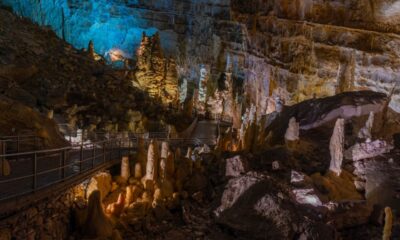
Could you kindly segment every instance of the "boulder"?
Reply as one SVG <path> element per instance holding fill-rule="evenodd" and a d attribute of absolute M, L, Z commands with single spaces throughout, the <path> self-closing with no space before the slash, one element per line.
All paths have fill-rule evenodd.
<path fill-rule="evenodd" d="M 86 198 L 88 199 L 92 192 L 96 190 L 100 191 L 100 199 L 102 200 L 110 193 L 112 186 L 112 178 L 109 172 L 100 172 L 90 179 L 88 186 L 86 190 Z"/>
<path fill-rule="evenodd" d="M 246 173 L 249 169 L 248 163 L 246 159 L 242 156 L 238 155 L 234 157 L 226 159 L 225 164 L 225 176 L 228 177 L 236 177 Z"/>

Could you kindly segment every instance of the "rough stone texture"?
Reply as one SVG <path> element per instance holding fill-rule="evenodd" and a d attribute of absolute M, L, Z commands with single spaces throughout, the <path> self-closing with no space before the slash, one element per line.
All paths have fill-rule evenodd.
<path fill-rule="evenodd" d="M 380 1 L 319 1 L 315 0 L 290 2 L 286 0 L 266 1 L 262 0 L 246 1 L 235 0 L 231 2 L 234 11 L 232 18 L 244 23 L 249 34 L 247 41 L 250 50 L 253 54 L 265 59 L 271 82 L 288 90 L 292 94 L 292 100 L 296 101 L 310 98 L 314 96 L 325 96 L 340 92 L 357 89 L 369 89 L 389 93 L 397 81 L 400 63 L 398 59 L 399 53 L 399 18 L 396 10 L 397 2 L 384 0 Z M 399 111 L 399 94 L 397 90 L 390 106 Z"/>
<path fill-rule="evenodd" d="M 361 91 L 359 92 L 348 92 L 325 98 L 307 100 L 289 107 L 285 107 L 281 113 L 272 117 L 266 124 L 264 136 L 268 136 L 272 132 L 271 142 L 276 143 L 284 143 L 284 138 L 283 137 L 287 129 L 289 122 L 292 117 L 295 117 L 299 124 L 301 130 L 308 130 L 316 128 L 334 121 L 338 118 L 342 118 L 348 120 L 352 118 L 367 115 L 372 111 L 378 113 L 383 111 L 387 98 L 385 94 L 368 91 Z"/>
<path fill-rule="evenodd" d="M 216 210 L 217 222 L 229 228 L 242 236 L 246 236 L 245 239 L 249 238 L 254 239 L 291 239 L 296 235 L 308 235 L 306 229 L 312 232 L 314 236 L 323 236 L 327 239 L 334 239 L 334 232 L 324 224 L 316 224 L 316 222 L 312 222 L 299 212 L 295 210 L 295 205 L 289 201 L 289 198 L 283 193 L 280 185 L 273 181 L 273 179 L 263 174 L 254 172 L 249 172 L 244 175 L 229 180 L 226 186 L 221 200 L 221 204 Z M 304 239 L 314 239 L 311 235 Z"/>
<path fill-rule="evenodd" d="M 87 187 L 86 192 L 86 198 L 88 199 L 90 195 L 93 191 L 98 190 L 100 191 L 101 199 L 104 199 L 108 194 L 111 190 L 112 178 L 109 172 L 101 172 L 91 178 Z"/>
<path fill-rule="evenodd" d="M 29 207 L 25 210 L 21 211 L 14 215 L 0 221 L 0 239 L 4 240 L 15 239 L 67 239 L 71 232 L 69 228 L 71 209 L 75 196 L 73 189 L 69 189 L 61 194 L 45 199 L 34 206 Z"/>
<path fill-rule="evenodd" d="M 329 170 L 335 173 L 339 176 L 342 170 L 341 167 L 343 159 L 344 149 L 344 136 L 345 132 L 344 127 L 344 119 L 338 119 L 335 124 L 334 130 L 330 140 L 330 144 L 329 146 L 331 159 L 330 164 Z"/>
<path fill-rule="evenodd" d="M 370 112 L 369 116 L 366 122 L 364 127 L 360 129 L 360 130 L 358 134 L 358 138 L 365 139 L 372 139 L 372 129 L 374 125 L 374 116 L 375 116 L 373 112 Z"/>
<path fill-rule="evenodd" d="M 165 58 L 160 45 L 160 38 L 158 32 L 152 37 L 147 36 L 144 32 L 141 44 L 137 51 L 137 62 L 135 72 L 135 77 L 132 81 L 133 85 L 144 91 L 148 92 L 150 96 L 161 100 L 162 103 L 167 104 L 171 104 L 178 105 L 178 91 L 177 68 L 174 60 Z"/>
<path fill-rule="evenodd" d="M 353 146 L 346 150 L 344 154 L 345 158 L 348 159 L 355 161 L 371 158 L 390 152 L 394 147 L 390 144 L 389 144 L 385 141 L 380 140 L 376 140 L 374 141 L 369 141 L 362 143 L 357 143 Z"/>
<path fill-rule="evenodd" d="M 241 175 L 242 174 L 246 173 L 249 169 L 247 160 L 243 157 L 239 155 L 238 156 L 234 156 L 236 157 L 226 159 L 225 172 L 225 176 L 230 177 L 237 177 Z"/>
<path fill-rule="evenodd" d="M 159 163 L 159 154 L 158 145 L 157 141 L 155 141 L 151 140 L 153 141 L 149 144 L 147 158 L 146 172 L 145 177 L 146 180 L 150 180 L 154 181 L 158 179 Z"/>
<path fill-rule="evenodd" d="M 202 66 L 207 66 L 209 75 L 214 86 L 226 71 L 226 66 L 230 64 L 234 88 L 234 95 L 246 108 L 252 104 L 257 106 L 258 114 L 263 114 L 281 103 L 292 104 L 307 99 L 327 96 L 347 91 L 368 89 L 386 93 L 390 92 L 398 81 L 400 62 L 398 58 L 400 51 L 399 29 L 398 24 L 400 19 L 396 11 L 398 4 L 390 0 L 372 1 L 342 1 L 332 0 L 326 1 L 312 0 L 291 2 L 287 0 L 266 1 L 262 0 L 252 0 L 244 2 L 239 0 L 199 1 L 168 0 L 164 1 L 104 1 L 96 2 L 96 9 L 93 2 L 74 1 L 74 4 L 67 4 L 67 0 L 62 0 L 56 4 L 52 1 L 21 1 L 3 0 L 5 4 L 12 6 L 17 13 L 26 16 L 43 25 L 51 25 L 56 32 L 77 46 L 86 47 L 90 39 L 94 39 L 94 45 L 102 45 L 98 48 L 103 54 L 115 45 L 123 51 L 125 56 L 133 55 L 134 50 L 140 45 L 141 29 L 151 33 L 159 30 L 163 49 L 169 54 L 176 56 L 180 79 L 185 79 L 198 85 L 201 78 Z M 390 106 L 400 112 L 400 94 L 396 88 Z M 104 24 L 98 29 L 96 24 L 99 16 Z M 106 34 L 106 30 L 112 31 L 112 35 Z"/>
<path fill-rule="evenodd" d="M 160 120 L 168 110 L 160 107 L 162 106 L 147 94 L 132 86 L 132 76 L 125 71 L 107 66 L 103 62 L 94 60 L 87 51 L 77 50 L 57 37 L 53 32 L 42 28 L 16 16 L 1 8 L 0 15 L 2 22 L 0 32 L 0 89 L 4 96 L 15 101 L 36 109 L 43 113 L 54 110 L 54 120 L 64 124 L 67 123 L 72 128 L 80 128 L 91 131 L 101 130 L 108 131 L 123 131 L 128 130 L 142 133 L 147 127 L 148 120 Z M 16 127 L 11 126 L 9 130 L 13 128 L 26 130 L 21 126 Z M 171 79 L 171 74 L 167 73 L 166 80 Z M 162 120 L 166 123 L 170 122 L 168 117 Z M 46 119 L 46 123 L 50 126 L 50 119 Z M 173 115 L 179 114 L 175 111 Z"/>
<path fill-rule="evenodd" d="M 299 123 L 297 123 L 295 118 L 293 117 L 289 120 L 289 124 L 287 130 L 285 134 L 285 139 L 291 141 L 295 141 L 299 140 Z"/>

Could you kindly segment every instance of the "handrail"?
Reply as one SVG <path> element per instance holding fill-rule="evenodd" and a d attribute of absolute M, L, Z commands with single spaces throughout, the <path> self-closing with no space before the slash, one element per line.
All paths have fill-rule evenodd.
<path fill-rule="evenodd" d="M 126 138 L 127 137 L 112 138 L 95 142 L 83 143 L 79 145 L 43 150 L 4 154 L 0 154 L 0 168 L 5 160 L 8 160 L 11 165 L 11 176 L 0 176 L 0 201 L 9 200 L 16 197 L 35 192 L 46 187 L 65 181 L 74 177 L 78 177 L 95 169 L 103 168 L 134 150 L 138 148 L 138 137 L 133 136 Z M 168 141 L 172 144 L 198 144 L 201 142 L 211 141 L 215 142 L 215 138 L 156 138 L 144 139 L 147 144 L 151 140 L 164 141 Z"/>

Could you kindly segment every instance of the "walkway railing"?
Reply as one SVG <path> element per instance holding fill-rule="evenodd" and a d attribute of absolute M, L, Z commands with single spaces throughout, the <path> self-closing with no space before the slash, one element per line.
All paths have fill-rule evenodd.
<path fill-rule="evenodd" d="M 43 148 L 44 144 L 43 139 L 40 137 L 32 135 L 17 135 L 15 136 L 1 136 L 0 139 L 0 153 L 4 154 L 5 153 L 17 153 L 23 151 L 30 151 L 39 149 Z"/>
<path fill-rule="evenodd" d="M 109 140 L 75 146 L 56 149 L 6 154 L 0 155 L 0 166 L 4 167 L 4 160 L 11 169 L 11 174 L 7 176 L 0 176 L 0 201 L 35 192 L 54 184 L 64 181 L 96 168 L 107 167 L 113 162 L 120 160 L 122 156 L 133 150 L 134 146 L 131 144 L 129 139 L 124 140 L 120 139 L 111 139 Z"/>
<path fill-rule="evenodd" d="M 11 175 L 5 176 L 0 174 L 0 201 L 10 200 L 16 197 L 33 193 L 48 187 L 65 181 L 70 180 L 97 169 L 105 169 L 119 162 L 122 157 L 134 152 L 137 148 L 138 144 L 138 137 L 134 136 L 126 137 L 112 138 L 91 143 L 83 143 L 62 148 L 46 150 L 33 151 L 14 153 L 0 153 L 0 168 L 4 168 L 4 164 L 7 163 L 11 170 Z M 150 134 L 154 137 L 145 139 L 146 146 L 151 140 L 164 141 L 168 141 L 173 148 L 178 147 L 198 146 L 203 144 L 214 145 L 216 139 L 206 139 L 194 138 L 190 139 L 180 138 L 169 138 L 157 137 L 157 134 Z"/>

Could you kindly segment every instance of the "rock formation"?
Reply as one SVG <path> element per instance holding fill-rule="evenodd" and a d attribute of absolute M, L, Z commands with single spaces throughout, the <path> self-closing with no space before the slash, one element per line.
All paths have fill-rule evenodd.
<path fill-rule="evenodd" d="M 363 139 L 372 139 L 372 131 L 374 123 L 374 112 L 370 112 L 368 119 L 366 122 L 364 127 L 360 129 L 359 133 L 358 134 L 358 138 Z"/>
<path fill-rule="evenodd" d="M 226 159 L 225 172 L 225 176 L 228 177 L 237 177 L 241 175 L 242 174 L 246 174 L 244 173 L 248 172 L 249 168 L 247 160 L 242 156 L 239 155 L 234 157 Z"/>
<path fill-rule="evenodd" d="M 177 72 L 175 61 L 164 57 L 164 54 L 160 44 L 160 37 L 158 33 L 151 37 L 143 33 L 142 41 L 137 51 L 137 70 L 135 73 L 135 79 L 132 80 L 133 85 L 149 93 L 149 95 L 157 99 L 161 100 L 161 103 L 177 105 L 179 100 Z"/>
<path fill-rule="evenodd" d="M 158 176 L 158 163 L 159 165 L 158 145 L 157 141 L 152 140 L 149 145 L 148 150 L 147 159 L 146 172 L 145 179 L 154 181 L 157 180 Z"/>
<path fill-rule="evenodd" d="M 143 176 L 142 166 L 141 163 L 137 162 L 135 165 L 134 169 L 134 173 L 133 175 L 135 179 L 140 180 Z"/>
<path fill-rule="evenodd" d="M 131 171 L 130 169 L 130 165 L 129 158 L 127 157 L 123 157 L 121 163 L 121 177 L 125 180 L 123 181 L 127 182 L 130 176 Z"/>
<path fill-rule="evenodd" d="M 382 239 L 385 240 L 390 240 L 391 238 L 392 232 L 393 218 L 392 211 L 390 207 L 386 207 L 384 211 L 385 213 L 385 219 L 383 233 Z"/>
<path fill-rule="evenodd" d="M 105 172 L 100 172 L 90 179 L 86 192 L 86 197 L 88 200 L 92 192 L 98 190 L 100 194 L 100 200 L 103 200 L 105 196 L 107 196 L 111 189 L 112 178 L 110 174 Z"/>
<path fill-rule="evenodd" d="M 289 124 L 285 134 L 285 138 L 286 142 L 290 143 L 291 142 L 295 142 L 299 140 L 299 124 L 293 116 L 289 121 Z"/>
<path fill-rule="evenodd" d="M 386 141 L 380 140 L 370 141 L 370 140 L 363 143 L 357 143 L 353 146 L 348 149 L 344 152 L 344 156 L 346 159 L 350 159 L 354 161 L 358 161 L 364 159 L 372 158 L 389 152 L 393 149 L 392 145 L 387 143 Z"/>
<path fill-rule="evenodd" d="M 331 138 L 329 146 L 330 154 L 331 158 L 329 170 L 335 173 L 339 176 L 340 175 L 342 170 L 341 167 L 343 159 L 344 147 L 344 119 L 338 119 L 335 124 L 335 126 Z"/>
<path fill-rule="evenodd" d="M 200 68 L 200 76 L 198 88 L 198 92 L 197 107 L 198 112 L 202 114 L 205 114 L 206 110 L 207 94 L 207 86 L 209 75 L 208 70 L 206 66 L 202 65 Z"/>

